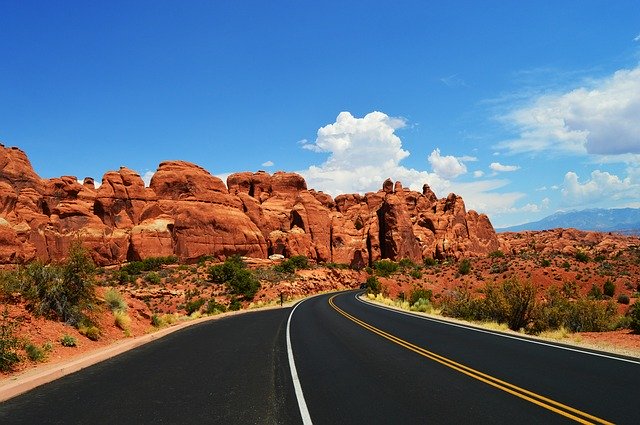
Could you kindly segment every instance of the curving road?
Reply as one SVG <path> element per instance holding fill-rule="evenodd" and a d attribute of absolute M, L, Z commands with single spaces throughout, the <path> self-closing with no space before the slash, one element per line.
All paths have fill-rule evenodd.
<path fill-rule="evenodd" d="M 640 410 L 637 405 L 640 364 L 637 359 L 589 353 L 429 320 L 366 304 L 356 298 L 356 291 L 312 297 L 292 308 L 250 313 L 194 326 L 0 404 L 0 424 L 25 423 L 274 423 L 278 424 L 312 422 L 317 424 L 356 423 L 475 423 L 640 423 Z M 295 371 L 293 379 L 288 356 L 294 357 Z"/>

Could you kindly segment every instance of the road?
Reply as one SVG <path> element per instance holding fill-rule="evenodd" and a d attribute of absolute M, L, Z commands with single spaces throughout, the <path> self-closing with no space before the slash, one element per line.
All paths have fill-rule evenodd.
<path fill-rule="evenodd" d="M 357 299 L 354 291 L 313 297 L 292 308 L 250 313 L 194 326 L 0 404 L 0 423 L 255 423 L 300 424 L 305 417 L 316 424 L 509 423 L 640 423 L 640 410 L 637 406 L 640 369 L 638 361 L 557 348 L 524 340 L 437 322 L 368 305 Z M 287 340 L 287 323 L 297 379 L 292 379 Z"/>

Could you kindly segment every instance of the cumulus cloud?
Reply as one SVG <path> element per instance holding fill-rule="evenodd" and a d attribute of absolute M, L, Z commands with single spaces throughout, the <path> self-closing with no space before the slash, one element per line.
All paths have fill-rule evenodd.
<path fill-rule="evenodd" d="M 494 162 L 490 164 L 490 169 L 496 172 L 512 172 L 517 170 L 521 168 L 520 167 L 515 165 L 504 165 L 498 162 Z"/>
<path fill-rule="evenodd" d="M 580 206 L 597 204 L 602 202 L 613 203 L 613 206 L 620 202 L 627 202 L 640 200 L 640 184 L 635 178 L 636 176 L 630 173 L 627 177 L 623 178 L 605 171 L 595 170 L 590 174 L 590 179 L 582 183 L 579 180 L 579 176 L 573 171 L 567 172 L 564 177 L 563 187 L 561 191 L 564 200 L 567 205 Z"/>
<path fill-rule="evenodd" d="M 270 161 L 265 161 L 267 162 L 262 163 L 262 166 L 266 167 L 270 167 L 274 166 L 274 162 L 269 160 Z"/>
<path fill-rule="evenodd" d="M 633 40 L 637 42 L 640 41 L 640 34 L 638 34 Z"/>
<path fill-rule="evenodd" d="M 380 190 L 383 181 L 387 178 L 402 182 L 404 186 L 420 192 L 424 183 L 429 184 L 436 194 L 442 198 L 452 191 L 464 197 L 467 207 L 484 212 L 506 210 L 525 195 L 521 193 L 499 193 L 494 191 L 508 184 L 508 180 L 498 179 L 481 180 L 470 182 L 453 182 L 452 178 L 467 171 L 460 159 L 452 156 L 441 156 L 439 149 L 435 149 L 428 158 L 434 172 L 423 171 L 401 165 L 402 160 L 409 156 L 409 152 L 402 148 L 402 143 L 395 131 L 406 127 L 406 121 L 401 118 L 393 118 L 381 112 L 372 112 L 359 119 L 348 112 L 343 112 L 338 115 L 336 122 L 322 127 L 318 130 L 315 142 L 304 141 L 303 148 L 318 152 L 329 154 L 328 158 L 321 164 L 299 171 L 305 178 L 309 186 L 335 196 L 342 193 L 363 193 Z"/>
<path fill-rule="evenodd" d="M 450 155 L 446 156 L 441 156 L 440 149 L 436 149 L 428 156 L 428 161 L 431 165 L 434 172 L 438 175 L 446 179 L 452 179 L 467 172 L 466 166 L 455 157 Z"/>
<path fill-rule="evenodd" d="M 588 86 L 557 94 L 538 96 L 529 105 L 514 110 L 501 118 L 513 126 L 519 134 L 516 138 L 499 143 L 497 147 L 514 153 L 548 151 L 559 151 L 576 154 L 614 155 L 640 153 L 640 67 L 620 70 L 609 77 L 591 82 Z"/>
<path fill-rule="evenodd" d="M 479 178 L 483 176 L 484 176 L 484 172 L 480 170 L 475 170 L 473 174 L 475 178 Z"/>

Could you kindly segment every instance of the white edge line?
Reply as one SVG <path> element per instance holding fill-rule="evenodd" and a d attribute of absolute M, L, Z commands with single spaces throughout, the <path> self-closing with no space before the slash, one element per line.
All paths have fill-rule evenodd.
<path fill-rule="evenodd" d="M 286 337 L 288 358 L 290 370 L 298 405 L 303 424 L 308 425 L 312 425 L 312 421 L 305 400 L 295 364 L 291 341 L 290 330 L 291 321 L 294 313 L 298 306 L 302 304 L 303 300 L 294 306 L 290 314 L 287 322 Z"/>
<path fill-rule="evenodd" d="M 640 361 L 633 360 L 594 352 L 557 345 L 520 337 L 510 335 L 498 332 L 485 330 L 470 326 L 463 325 L 433 318 L 393 309 L 386 306 L 382 306 L 360 298 L 360 294 L 356 294 L 355 297 L 359 302 L 378 308 L 404 315 L 429 321 L 452 326 L 474 331 L 493 335 L 539 345 L 575 352 L 626 362 L 640 365 Z"/>

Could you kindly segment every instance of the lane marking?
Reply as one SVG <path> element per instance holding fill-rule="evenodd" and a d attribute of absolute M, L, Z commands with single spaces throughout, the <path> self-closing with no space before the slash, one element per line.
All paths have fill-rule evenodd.
<path fill-rule="evenodd" d="M 437 323 L 456 327 L 505 338 L 512 339 L 528 343 L 585 354 L 634 364 L 640 365 L 640 361 L 585 350 L 544 342 L 498 332 L 481 329 L 471 326 L 449 322 L 447 321 L 403 311 L 397 310 L 386 306 L 382 306 L 362 299 L 356 293 L 355 297 L 358 301 L 366 305 L 408 316 Z"/>
<path fill-rule="evenodd" d="M 294 313 L 298 306 L 299 306 L 306 300 L 303 300 L 294 306 L 290 314 L 287 322 L 286 335 L 287 351 L 290 370 L 291 375 L 297 400 L 300 414 L 304 425 L 312 425 L 312 421 L 309 413 L 301 386 L 296 367 L 293 352 L 291 341 L 290 330 L 291 321 Z"/>
<path fill-rule="evenodd" d="M 427 350 L 386 332 L 363 321 L 339 308 L 334 302 L 336 295 L 328 299 L 331 307 L 343 316 L 364 328 L 394 343 L 410 350 L 420 355 L 457 371 L 482 382 L 520 398 L 575 421 L 584 424 L 589 424 L 596 423 L 610 425 L 612 423 L 561 403 L 499 379 Z"/>

